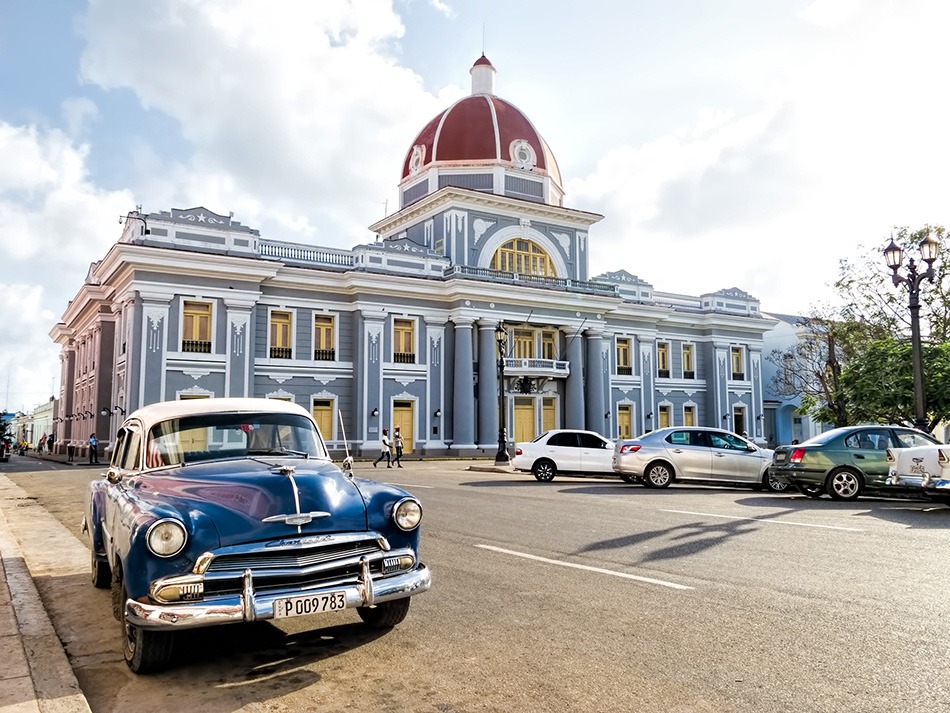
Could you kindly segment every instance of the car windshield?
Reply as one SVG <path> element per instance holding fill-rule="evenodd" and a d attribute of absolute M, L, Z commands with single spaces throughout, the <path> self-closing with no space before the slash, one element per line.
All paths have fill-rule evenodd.
<path fill-rule="evenodd" d="M 146 467 L 151 468 L 224 458 L 273 455 L 293 455 L 309 458 L 327 458 L 328 454 L 318 433 L 309 419 L 301 415 L 281 413 L 214 413 L 167 420 L 153 426 L 149 432 L 146 454 Z"/>

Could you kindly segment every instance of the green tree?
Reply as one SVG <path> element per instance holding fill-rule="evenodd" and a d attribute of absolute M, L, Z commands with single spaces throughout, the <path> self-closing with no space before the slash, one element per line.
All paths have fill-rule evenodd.
<path fill-rule="evenodd" d="M 787 350 L 775 350 L 765 358 L 780 367 L 772 386 L 780 393 L 801 395 L 800 411 L 819 421 L 840 426 L 863 422 L 913 422 L 914 407 L 908 292 L 904 285 L 895 286 L 882 258 L 886 240 L 875 250 L 859 249 L 859 258 L 841 260 L 835 286 L 840 306 L 817 308 L 800 322 L 799 342 Z M 934 282 L 923 281 L 920 291 L 920 314 L 927 401 L 931 428 L 950 414 L 942 387 L 950 373 L 950 356 L 945 345 L 950 339 L 950 291 L 946 278 L 948 274 L 947 236 L 942 226 L 927 226 L 913 231 L 906 227 L 896 229 L 892 239 L 905 250 L 904 270 L 911 256 L 919 261 L 918 243 L 930 233 L 941 245 L 941 254 L 934 266 Z M 920 264 L 918 270 L 926 270 L 926 264 Z"/>
<path fill-rule="evenodd" d="M 842 370 L 849 363 L 859 357 L 869 342 L 884 335 L 874 324 L 840 320 L 830 309 L 821 314 L 816 310 L 811 316 L 802 317 L 798 324 L 798 341 L 787 350 L 773 350 L 766 358 L 780 368 L 772 382 L 772 387 L 777 393 L 801 396 L 800 411 L 809 415 L 818 422 L 844 426 L 854 422 L 848 398 L 841 382 Z"/>
<path fill-rule="evenodd" d="M 908 341 L 889 337 L 872 342 L 861 356 L 843 370 L 841 382 L 855 422 L 913 423 L 915 415 L 913 373 L 911 357 L 912 347 Z M 922 360 L 924 368 L 927 403 L 927 430 L 931 430 L 950 415 L 950 343 L 922 345 Z"/>

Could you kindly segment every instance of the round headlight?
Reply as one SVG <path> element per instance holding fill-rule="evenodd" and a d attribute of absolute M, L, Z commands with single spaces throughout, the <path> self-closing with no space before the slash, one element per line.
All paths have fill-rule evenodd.
<path fill-rule="evenodd" d="M 150 550 L 156 555 L 162 557 L 171 557 L 178 554 L 184 548 L 187 538 L 185 528 L 181 522 L 172 519 L 158 520 L 151 525 L 147 533 L 147 543 Z"/>
<path fill-rule="evenodd" d="M 416 500 L 411 498 L 407 498 L 397 503 L 393 512 L 393 518 L 396 525 L 402 530 L 407 531 L 415 529 L 421 521 L 422 515 L 422 511 L 421 504 Z"/>

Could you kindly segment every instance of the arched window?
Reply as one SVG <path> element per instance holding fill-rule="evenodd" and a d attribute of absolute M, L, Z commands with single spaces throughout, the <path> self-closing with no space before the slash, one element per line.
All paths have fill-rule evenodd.
<path fill-rule="evenodd" d="M 513 273 L 544 276 L 556 276 L 551 260 L 545 251 L 537 244 L 529 240 L 517 238 L 502 244 L 493 256 L 492 267 L 496 270 Z"/>

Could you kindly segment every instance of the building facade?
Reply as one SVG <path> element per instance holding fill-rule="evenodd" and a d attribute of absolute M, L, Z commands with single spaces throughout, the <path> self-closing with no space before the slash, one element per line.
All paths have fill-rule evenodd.
<path fill-rule="evenodd" d="M 758 301 L 736 287 L 698 296 L 660 292 L 642 278 L 621 269 L 592 277 L 589 272 L 590 231 L 603 216 L 565 206 L 561 176 L 552 152 L 522 111 L 494 95 L 494 67 L 482 56 L 472 68 L 472 93 L 434 117 L 411 143 L 402 166 L 399 210 L 370 227 L 376 239 L 346 250 L 273 240 L 229 217 L 201 208 L 129 214 L 119 239 L 95 265 L 50 336 L 62 347 L 61 410 L 66 439 L 81 443 L 94 430 L 105 443 L 125 413 L 155 401 L 216 396 L 257 396 L 292 400 L 311 410 L 332 450 L 376 454 L 382 429 L 399 425 L 409 454 L 492 455 L 497 449 L 502 413 L 509 442 L 528 440 L 551 427 L 586 428 L 613 437 L 631 437 L 662 426 L 687 424 L 724 426 L 765 443 L 763 400 L 763 334 L 776 322 L 760 313 Z"/>

